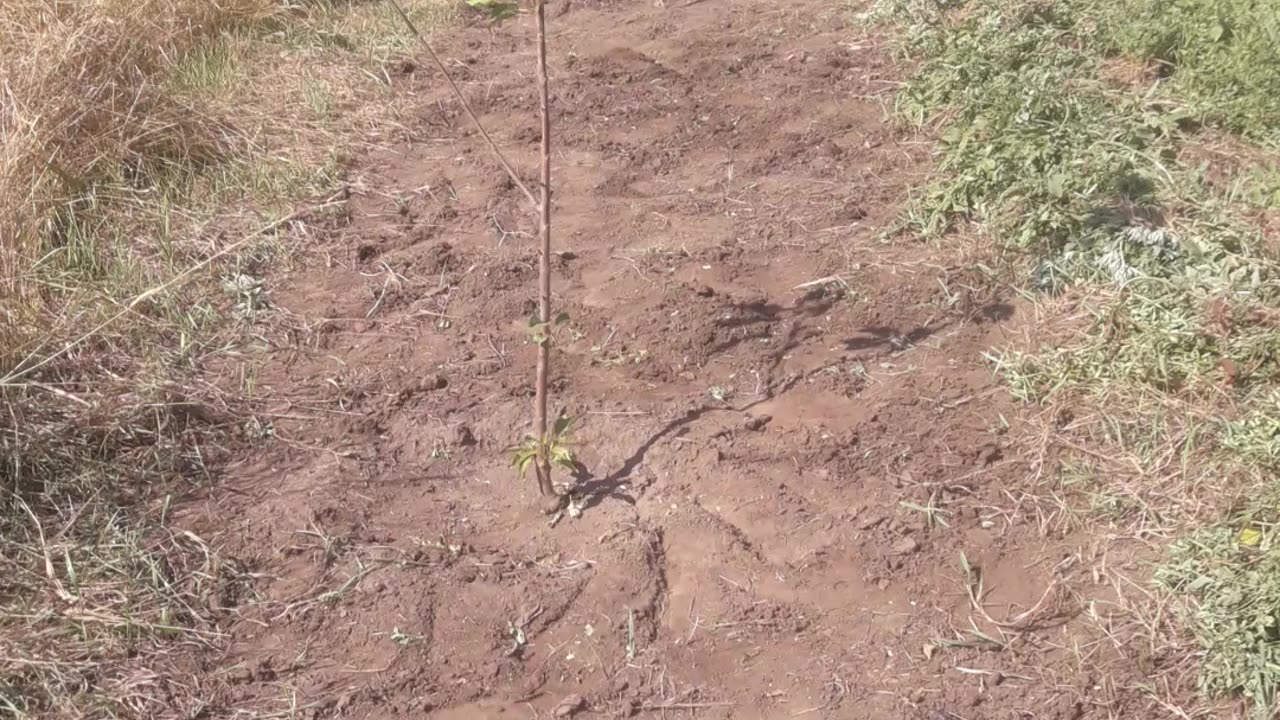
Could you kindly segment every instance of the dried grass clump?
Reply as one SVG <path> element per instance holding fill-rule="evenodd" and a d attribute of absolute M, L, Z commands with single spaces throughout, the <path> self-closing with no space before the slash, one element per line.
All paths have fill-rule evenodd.
<path fill-rule="evenodd" d="M 315 222 L 340 202 L 298 203 L 332 196 L 349 152 L 409 134 L 398 121 L 412 102 L 391 87 L 408 42 L 395 15 L 381 3 L 316 0 L 0 0 L 0 718 L 195 717 L 218 702 L 220 679 L 197 666 L 245 590 L 240 574 L 199 537 L 168 527 L 169 508 L 186 490 L 206 484 L 229 442 L 242 442 L 253 414 L 234 386 L 196 381 L 192 375 L 222 353 L 231 353 L 256 322 L 257 292 L 271 263 L 314 239 Z M 439 27 L 458 12 L 452 0 L 408 0 L 407 9 L 423 27 Z"/>
<path fill-rule="evenodd" d="M 165 90 L 167 73 L 192 47 L 227 30 L 263 23 L 283 10 L 278 0 L 5 0 L 0 3 L 0 418 L 0 717 L 160 717 L 194 710 L 200 702 L 177 672 L 157 672 L 165 663 L 156 654 L 171 640 L 208 643 L 219 597 L 226 589 L 224 566 L 199 538 L 156 529 L 159 509 L 138 504 L 151 480 L 189 477 L 201 471 L 209 433 L 195 434 L 196 425 L 169 383 L 171 355 L 148 340 L 168 331 L 149 329 L 184 299 L 174 294 L 136 307 L 137 322 L 111 328 L 59 353 L 105 315 L 119 312 L 117 301 L 155 278 L 134 268 L 130 243 L 146 243 L 130 214 L 150 214 L 142 205 L 158 183 L 141 175 L 158 168 L 192 167 L 216 159 L 229 148 L 226 127 Z M 110 242 L 122 245 L 115 266 L 95 254 Z M 57 362 L 26 372 L 52 355 Z"/>
<path fill-rule="evenodd" d="M 217 152 L 217 132 L 200 126 L 200 119 L 162 92 L 158 77 L 186 50 L 208 36 L 226 29 L 262 21 L 281 10 L 273 0 L 80 0 L 72 3 L 43 0 L 5 0 L 0 6 L 0 292 L 5 317 L 0 320 L 0 347 L 15 348 L 11 333 L 31 320 L 40 303 L 41 287 L 30 278 L 31 267 L 45 252 L 56 251 L 59 241 L 59 211 L 91 188 L 98 177 L 126 163 L 162 156 L 173 158 Z"/>

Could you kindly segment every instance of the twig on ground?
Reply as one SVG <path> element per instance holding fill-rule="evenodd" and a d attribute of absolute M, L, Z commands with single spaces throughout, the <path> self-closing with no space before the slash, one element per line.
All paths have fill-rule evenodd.
<path fill-rule="evenodd" d="M 806 288 L 834 283 L 838 283 L 848 288 L 848 282 L 841 276 L 837 275 L 833 275 L 802 283 L 791 288 L 794 290 L 806 289 Z"/>

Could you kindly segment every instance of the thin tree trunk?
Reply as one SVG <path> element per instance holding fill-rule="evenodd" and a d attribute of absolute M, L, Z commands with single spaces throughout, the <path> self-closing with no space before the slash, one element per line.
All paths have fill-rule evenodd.
<path fill-rule="evenodd" d="M 553 497 L 555 493 L 551 475 L 551 461 L 548 451 L 548 388 L 550 369 L 551 273 L 550 257 L 551 253 L 551 134 L 545 12 L 545 0 L 535 0 L 535 11 L 538 42 L 537 69 L 540 99 L 541 131 L 540 259 L 539 268 L 539 320 L 548 336 L 538 345 L 535 399 L 535 431 L 540 442 L 536 469 L 540 493 L 545 497 Z"/>

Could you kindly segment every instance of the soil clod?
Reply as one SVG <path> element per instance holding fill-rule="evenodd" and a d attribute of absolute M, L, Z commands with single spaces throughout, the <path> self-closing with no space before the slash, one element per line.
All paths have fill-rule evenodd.
<path fill-rule="evenodd" d="M 578 694 L 574 694 L 566 697 L 558 704 L 553 713 L 554 717 L 559 718 L 569 718 L 573 716 L 586 708 L 587 702 L 583 696 Z"/>
<path fill-rule="evenodd" d="M 920 550 L 920 544 L 913 536 L 907 536 L 895 542 L 891 549 L 892 554 L 900 556 L 910 555 Z"/>

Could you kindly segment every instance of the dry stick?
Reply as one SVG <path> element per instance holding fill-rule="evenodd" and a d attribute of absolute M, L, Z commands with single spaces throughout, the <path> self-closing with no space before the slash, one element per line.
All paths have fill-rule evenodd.
<path fill-rule="evenodd" d="M 535 0 L 535 13 L 538 48 L 537 67 L 540 101 L 541 131 L 541 168 L 539 294 L 540 322 L 546 332 L 551 322 L 551 169 L 550 165 L 551 147 L 551 134 L 545 12 L 545 0 Z M 547 403 L 550 356 L 549 338 L 543 337 L 538 345 L 535 396 L 535 430 L 538 441 L 537 471 L 540 494 L 545 497 L 555 497 L 555 491 L 552 481 L 548 442 Z"/>
<path fill-rule="evenodd" d="M 444 78 L 454 94 L 490 149 L 516 186 L 520 189 L 532 205 L 539 206 L 539 200 L 521 179 L 488 133 L 462 92 L 449 73 L 446 67 L 434 49 L 417 28 L 396 0 L 388 1 L 427 53 Z"/>
<path fill-rule="evenodd" d="M 0 387 L 11 386 L 18 380 L 61 357 L 105 329 L 124 316 L 132 312 L 135 307 L 144 301 L 167 290 L 184 283 L 193 275 L 217 260 L 263 235 L 307 213 L 334 205 L 338 194 L 318 205 L 300 209 L 284 217 L 260 227 L 234 243 L 227 246 L 160 285 L 143 292 L 134 298 L 121 310 L 39 362 L 25 368 L 16 369 L 0 379 Z"/>

